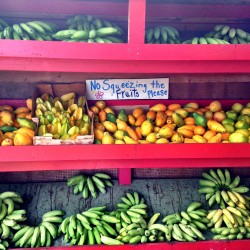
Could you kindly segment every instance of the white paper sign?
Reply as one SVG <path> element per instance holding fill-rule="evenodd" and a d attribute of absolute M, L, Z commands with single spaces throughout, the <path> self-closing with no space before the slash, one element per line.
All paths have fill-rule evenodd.
<path fill-rule="evenodd" d="M 90 80 L 86 80 L 87 96 L 88 100 L 101 100 L 99 99 L 108 100 L 112 100 L 135 99 L 168 99 L 169 95 L 169 78 L 156 78 L 152 79 L 103 79 L 95 80 L 97 79 Z"/>

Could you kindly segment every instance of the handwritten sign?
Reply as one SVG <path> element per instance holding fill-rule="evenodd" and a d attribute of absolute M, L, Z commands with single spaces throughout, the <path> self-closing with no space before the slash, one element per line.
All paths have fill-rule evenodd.
<path fill-rule="evenodd" d="M 111 100 L 134 99 L 168 99 L 169 93 L 169 78 L 157 78 L 153 79 L 112 79 L 86 80 L 87 94 L 87 98 L 90 100 L 101 100 L 99 99 L 107 100 Z"/>

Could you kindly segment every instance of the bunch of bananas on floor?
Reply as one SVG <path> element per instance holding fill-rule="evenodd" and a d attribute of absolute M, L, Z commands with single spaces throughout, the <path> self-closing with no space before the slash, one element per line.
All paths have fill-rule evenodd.
<path fill-rule="evenodd" d="M 240 177 L 238 176 L 232 178 L 230 173 L 226 168 L 224 171 L 220 169 L 214 170 L 210 169 L 209 173 L 203 172 L 202 175 L 204 179 L 199 180 L 200 187 L 197 191 L 201 194 L 205 194 L 208 201 L 208 204 L 211 208 L 216 202 L 222 210 L 228 206 L 233 207 L 237 207 L 245 209 L 249 207 L 248 203 L 246 199 L 242 194 L 248 192 L 249 188 L 243 185 L 240 185 Z"/>
<path fill-rule="evenodd" d="M 91 176 L 79 175 L 73 176 L 67 179 L 67 185 L 70 186 L 74 186 L 73 192 L 75 195 L 79 193 L 82 193 L 83 198 L 86 199 L 90 197 L 96 198 L 99 192 L 102 193 L 106 193 L 106 188 L 108 187 L 112 187 L 113 183 L 109 180 L 112 178 L 108 175 L 104 173 L 95 173 L 95 174 Z"/>
<path fill-rule="evenodd" d="M 250 43 L 250 33 L 247 32 L 239 28 L 234 28 L 227 25 L 216 25 L 212 31 L 205 35 L 206 39 L 208 38 L 212 38 L 213 39 L 218 40 L 218 39 L 226 41 L 231 44 L 245 44 Z"/>
<path fill-rule="evenodd" d="M 154 242 L 160 242 L 165 241 L 165 235 L 169 234 L 168 228 L 165 225 L 157 223 L 156 222 L 160 215 L 160 213 L 157 213 L 152 216 L 148 222 L 145 221 L 145 219 L 141 218 L 136 222 L 134 222 L 120 229 L 119 234 L 116 239 L 119 240 L 124 243 L 135 244 L 139 243 Z"/>
<path fill-rule="evenodd" d="M 12 237 L 13 237 L 13 232 L 20 229 L 22 227 L 21 223 L 27 219 L 26 216 L 26 211 L 22 209 L 21 209 L 19 205 L 23 203 L 23 201 L 22 197 L 18 193 L 10 191 L 7 191 L 0 194 L 0 208 L 1 206 L 0 215 L 0 249 L 5 249 L 8 247 Z"/>
<path fill-rule="evenodd" d="M 72 140 L 76 139 L 80 135 L 89 135 L 91 132 L 91 120 L 85 109 L 86 98 L 84 96 L 80 96 L 76 101 L 76 94 L 73 92 L 57 97 L 53 98 L 47 94 L 43 94 L 40 99 L 40 97 L 36 99 L 36 105 L 35 114 L 39 119 L 38 136 L 50 136 L 54 139 L 60 139 L 65 140 L 69 139 Z"/>
<path fill-rule="evenodd" d="M 184 41 L 183 44 L 229 44 L 229 42 L 225 40 L 213 37 L 214 38 L 210 37 L 206 37 L 207 36 L 203 37 L 195 37 L 189 40 Z"/>
<path fill-rule="evenodd" d="M 72 17 L 67 20 L 68 29 L 60 30 L 52 36 L 57 40 L 72 42 L 87 42 L 91 43 L 95 42 L 100 43 L 123 43 L 122 36 L 124 33 L 122 29 L 117 25 L 109 21 L 99 19 L 94 17 L 90 15 L 83 16 L 85 15 L 79 15 Z"/>
<path fill-rule="evenodd" d="M 118 232 L 122 229 L 120 228 L 125 228 L 129 225 L 133 223 L 136 223 L 148 217 L 147 208 L 144 198 L 139 196 L 138 192 L 135 192 L 131 193 L 127 192 L 125 196 L 121 197 L 121 202 L 117 203 L 117 207 L 116 211 L 111 212 L 113 213 L 119 218 L 120 222 L 116 224 L 116 229 Z"/>
<path fill-rule="evenodd" d="M 89 245 L 100 244 L 102 243 L 101 238 L 102 235 L 109 238 L 112 242 L 113 238 L 117 236 L 117 232 L 113 229 L 114 225 L 120 221 L 114 216 L 108 214 L 106 210 L 106 206 L 101 206 L 99 207 L 93 207 L 85 211 L 68 217 L 64 219 L 60 226 L 59 230 L 64 234 L 64 240 L 72 245 Z"/>
<path fill-rule="evenodd" d="M 55 224 L 61 224 L 63 220 L 62 217 L 64 215 L 64 211 L 60 210 L 54 210 L 48 212 L 43 215 L 41 223 L 37 226 L 33 226 L 23 225 L 14 235 L 12 239 L 12 243 L 13 243 L 15 247 L 44 247 L 44 246 L 48 247 L 52 245 L 53 240 L 57 238 L 59 234 L 58 232 L 58 228 Z"/>
<path fill-rule="evenodd" d="M 169 232 L 166 236 L 167 240 L 170 241 L 173 239 L 177 241 L 188 241 L 205 240 L 205 238 L 202 233 L 201 230 L 205 231 L 206 229 L 207 231 L 207 223 L 210 221 L 205 217 L 207 216 L 207 212 L 206 210 L 201 208 L 202 204 L 199 202 L 192 202 L 188 207 L 186 211 L 181 211 L 180 213 L 176 213 L 170 214 L 164 217 L 162 221 L 166 226 L 168 228 Z"/>
<path fill-rule="evenodd" d="M 179 44 L 180 42 L 180 36 L 178 31 L 174 28 L 170 26 L 158 26 L 156 27 L 147 29 L 145 33 L 145 43 L 156 44 Z"/>
<path fill-rule="evenodd" d="M 2 20 L 0 20 L 0 39 L 4 39 L 25 40 L 32 40 L 49 41 L 53 40 L 52 36 L 57 30 L 57 26 L 53 23 L 48 22 L 44 21 L 35 20 L 33 21 L 18 23 L 16 23 L 11 26 Z"/>
<path fill-rule="evenodd" d="M 217 205 L 220 208 L 210 210 L 207 216 L 207 218 L 210 222 L 206 225 L 211 228 L 211 232 L 215 234 L 214 239 L 236 239 L 249 238 L 250 236 L 249 231 L 250 233 L 250 197 L 244 194 L 249 191 L 249 188 L 243 185 L 240 185 L 240 179 L 239 175 L 234 178 L 231 177 L 230 173 L 226 168 L 224 171 L 220 169 L 214 170 L 210 169 L 209 173 L 202 173 L 203 179 L 199 181 L 200 186 L 199 192 L 205 194 L 209 206 Z"/>

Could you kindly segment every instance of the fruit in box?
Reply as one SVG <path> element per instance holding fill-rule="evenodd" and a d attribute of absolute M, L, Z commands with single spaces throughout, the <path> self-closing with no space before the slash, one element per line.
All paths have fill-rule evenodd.
<path fill-rule="evenodd" d="M 105 140 L 105 144 L 111 143 L 120 144 L 136 144 L 159 143 L 222 143 L 245 142 L 249 142 L 250 112 L 249 104 L 245 105 L 238 103 L 233 104 L 230 110 L 223 110 L 220 101 L 213 101 L 205 107 L 200 107 L 198 103 L 192 102 L 182 105 L 175 103 L 167 105 L 161 103 L 153 105 L 149 110 L 144 110 L 140 107 L 136 107 L 129 113 L 123 108 L 116 114 L 112 108 L 107 106 L 104 101 L 98 101 L 90 108 L 96 112 L 100 106 L 104 107 L 95 115 L 95 133 L 96 143 L 101 143 L 103 137 L 105 132 L 109 132 L 109 139 L 111 135 L 115 140 Z"/>
<path fill-rule="evenodd" d="M 25 107 L 20 107 L 16 108 L 16 109 L 8 105 L 4 105 L 0 106 L 0 129 L 1 133 L 0 136 L 0 140 L 1 146 L 9 146 L 16 145 L 14 146 L 25 145 L 33 145 L 32 141 L 36 129 L 36 125 L 31 119 L 31 99 L 27 99 L 26 102 L 29 106 Z"/>

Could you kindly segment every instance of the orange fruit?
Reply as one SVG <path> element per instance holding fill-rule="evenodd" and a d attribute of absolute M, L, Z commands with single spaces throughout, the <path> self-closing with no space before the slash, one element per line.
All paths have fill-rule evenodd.
<path fill-rule="evenodd" d="M 32 145 L 33 144 L 33 140 L 32 139 L 28 134 L 24 133 L 17 133 L 14 138 L 14 144 L 15 146 L 19 146 Z"/>
<path fill-rule="evenodd" d="M 200 126 L 196 126 L 194 129 L 194 134 L 197 135 L 201 135 L 201 136 L 205 134 L 206 130 L 204 127 Z"/>
<path fill-rule="evenodd" d="M 1 146 L 13 146 L 14 144 L 13 145 L 13 140 L 8 138 L 4 139 L 1 143 Z"/>

